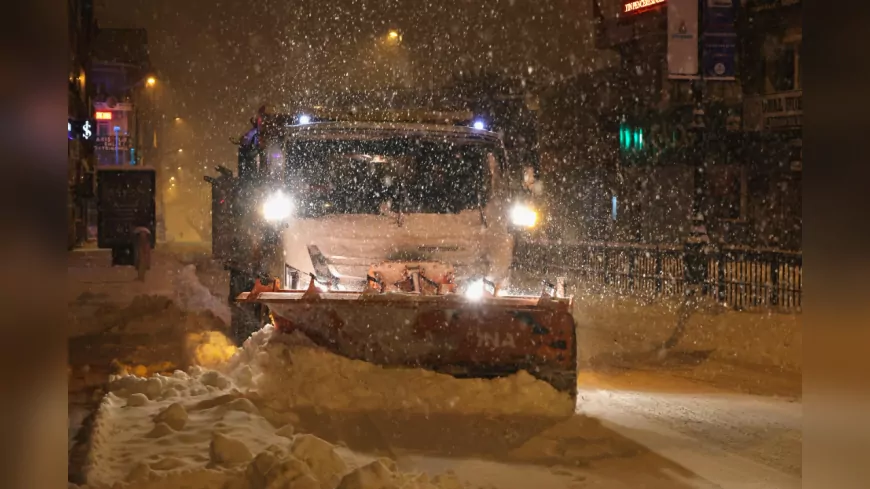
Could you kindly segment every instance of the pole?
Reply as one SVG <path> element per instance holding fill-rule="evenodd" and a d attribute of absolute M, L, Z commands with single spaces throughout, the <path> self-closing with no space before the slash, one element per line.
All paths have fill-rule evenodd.
<path fill-rule="evenodd" d="M 157 173 L 157 189 L 156 193 L 157 219 L 156 227 L 157 233 L 156 237 L 158 241 L 166 241 L 165 202 L 164 189 L 165 191 L 167 173 L 162 154 L 158 154 L 159 150 L 160 139 L 162 139 L 162 132 L 158 140 L 158 130 L 160 126 L 160 117 L 158 117 L 157 110 L 158 97 L 157 90 L 162 90 L 162 87 L 168 83 L 165 79 L 156 85 L 151 87 L 148 97 L 147 119 L 149 120 L 148 129 L 145 133 L 148 140 L 144 145 L 149 147 L 150 163 Z"/>
<path fill-rule="evenodd" d="M 705 175 L 706 141 L 706 131 L 704 101 L 704 93 L 705 83 L 704 79 L 694 80 L 693 95 L 694 100 L 693 113 L 693 120 L 690 127 L 693 134 L 693 185 L 692 216 L 693 222 L 704 223 L 703 209 L 705 185 L 706 181 Z"/>
<path fill-rule="evenodd" d="M 134 127 L 135 125 L 134 139 L 130 146 L 135 149 L 134 150 L 131 155 L 131 165 L 137 164 L 136 158 L 141 158 L 142 153 L 141 150 L 141 130 L 140 126 L 141 122 L 140 114 L 141 110 L 140 106 L 142 97 L 137 95 L 134 101 Z"/>
<path fill-rule="evenodd" d="M 688 235 L 684 244 L 685 259 L 684 278 L 687 294 L 694 294 L 697 288 L 703 286 L 706 279 L 707 265 L 707 248 L 709 241 L 704 213 L 706 182 L 707 133 L 705 120 L 704 99 L 704 80 L 700 79 L 693 82 L 693 94 L 694 98 L 693 119 L 690 129 L 693 135 L 692 153 L 691 157 L 693 173 L 693 190 L 691 212 L 691 222 Z"/>
<path fill-rule="evenodd" d="M 707 140 L 704 105 L 704 79 L 693 80 L 693 119 L 690 129 L 692 135 L 691 158 L 693 173 L 693 191 L 689 232 L 684 243 L 684 291 L 682 303 L 678 309 L 676 325 L 671 335 L 660 347 L 657 354 L 660 360 L 665 358 L 670 350 L 674 348 L 684 336 L 689 319 L 697 307 L 701 295 L 706 285 L 709 253 L 709 237 L 707 233 L 704 211 L 706 184 L 706 170 Z"/>

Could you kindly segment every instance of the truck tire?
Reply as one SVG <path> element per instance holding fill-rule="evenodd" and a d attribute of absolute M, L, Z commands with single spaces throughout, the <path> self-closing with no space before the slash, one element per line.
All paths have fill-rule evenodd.
<path fill-rule="evenodd" d="M 231 269 L 230 274 L 229 296 L 228 300 L 231 312 L 230 338 L 236 346 L 241 346 L 248 337 L 253 333 L 259 330 L 263 325 L 261 322 L 262 312 L 262 306 L 258 304 L 247 304 L 235 302 L 235 298 L 240 294 L 252 290 L 254 281 L 245 274 Z"/>

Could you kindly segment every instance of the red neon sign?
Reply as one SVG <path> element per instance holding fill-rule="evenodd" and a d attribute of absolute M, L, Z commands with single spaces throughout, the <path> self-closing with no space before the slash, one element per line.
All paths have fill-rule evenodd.
<path fill-rule="evenodd" d="M 623 14 L 638 14 L 652 9 L 665 3 L 667 0 L 628 0 L 623 3 Z"/>
<path fill-rule="evenodd" d="M 109 121 L 112 120 L 112 112 L 110 111 L 97 111 L 95 115 L 95 119 L 98 120 L 105 120 Z"/>

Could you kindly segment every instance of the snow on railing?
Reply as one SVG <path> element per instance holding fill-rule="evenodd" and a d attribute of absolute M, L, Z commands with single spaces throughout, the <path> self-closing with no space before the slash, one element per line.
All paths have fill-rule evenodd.
<path fill-rule="evenodd" d="M 685 289 L 685 252 L 682 248 L 606 243 L 547 244 L 522 242 L 517 244 L 518 266 L 542 271 L 546 275 L 567 275 L 571 281 L 586 288 L 637 296 L 658 297 L 681 295 Z M 802 254 L 797 252 L 725 248 L 707 256 L 707 272 L 701 288 L 703 294 L 736 309 L 747 309 L 765 307 L 798 311 L 802 308 Z"/>

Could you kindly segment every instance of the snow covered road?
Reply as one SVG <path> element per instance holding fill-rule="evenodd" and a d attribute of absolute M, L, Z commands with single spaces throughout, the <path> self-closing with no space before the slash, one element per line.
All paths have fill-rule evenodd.
<path fill-rule="evenodd" d="M 731 393 L 662 373 L 621 372 L 607 375 L 586 373 L 581 376 L 582 387 L 577 416 L 551 426 L 532 436 L 502 460 L 433 457 L 416 454 L 397 457 L 401 468 L 430 471 L 452 470 L 462 479 L 476 484 L 507 488 L 539 487 L 544 488 L 628 487 L 794 488 L 801 487 L 801 403 L 791 399 L 763 397 Z"/>
<path fill-rule="evenodd" d="M 790 400 L 730 393 L 669 375 L 629 372 L 606 375 L 585 373 L 580 379 L 583 386 L 576 416 L 561 420 L 500 419 L 501 429 L 483 426 L 492 419 L 429 416 L 419 420 L 381 417 L 374 413 L 353 418 L 357 428 L 365 424 L 364 437 L 394 458 L 402 470 L 438 473 L 451 469 L 464 481 L 481 487 L 575 489 L 593 487 L 622 488 L 796 488 L 801 486 L 801 404 Z M 337 434 L 320 433 L 330 439 Z M 315 424 L 305 427 L 319 431 Z M 338 424 L 332 416 L 332 429 Z"/>
<path fill-rule="evenodd" d="M 731 393 L 667 375 L 632 372 L 618 375 L 589 374 L 581 376 L 581 384 L 585 384 L 577 403 L 580 413 L 600 419 L 605 426 L 684 466 L 700 477 L 722 487 L 799 487 L 801 482 L 802 424 L 802 404 L 794 399 L 766 397 Z"/>
<path fill-rule="evenodd" d="M 178 400 L 190 409 L 190 426 L 168 437 L 193 440 L 189 452 L 178 452 L 184 466 L 198 471 L 208 458 L 208 440 L 219 418 L 237 431 L 227 433 L 245 440 L 246 423 L 257 421 L 266 438 L 275 441 L 274 431 L 290 421 L 296 433 L 310 433 L 334 445 L 357 466 L 383 455 L 395 460 L 401 472 L 455 473 L 461 480 L 478 487 L 579 489 L 595 487 L 618 488 L 792 488 L 801 484 L 801 401 L 741 394 L 682 376 L 686 370 L 660 368 L 591 370 L 581 372 L 577 414 L 566 418 L 555 393 L 521 376 L 499 382 L 449 379 L 410 370 L 384 371 L 331 356 L 280 346 L 273 351 L 250 357 L 237 366 L 235 381 L 241 389 L 249 381 L 246 364 L 265 374 L 252 390 L 241 393 L 231 386 L 209 394 L 160 395 L 148 403 L 148 412 Z M 72 275 L 80 288 L 70 295 L 71 363 L 89 366 L 90 375 L 98 375 L 97 361 L 131 343 L 124 365 L 168 360 L 181 367 L 185 334 L 158 336 L 166 330 L 181 333 L 212 324 L 196 311 L 216 310 L 222 298 L 205 293 L 182 264 L 164 255 L 146 284 L 136 284 L 126 269 L 107 269 L 102 256 L 77 255 Z M 237 420 L 236 410 L 195 411 L 196 395 L 216 396 L 225 391 L 247 398 L 263 417 Z M 159 449 L 151 463 L 159 477 L 169 476 L 178 462 Z M 132 441 L 150 447 L 146 433 L 153 428 L 151 421 L 128 427 L 118 419 L 117 432 L 142 431 Z M 115 459 L 105 483 L 135 467 L 134 460 Z M 128 442 L 114 435 L 104 440 L 103 454 L 121 453 Z M 213 276 L 195 273 L 207 289 L 219 290 L 220 273 Z M 133 300 L 145 292 L 171 298 L 178 307 L 171 307 L 158 300 Z M 74 410 L 71 390 L 71 425 L 79 424 L 82 414 Z M 101 338 L 115 349 L 96 349 L 95 338 Z M 144 336 L 162 344 L 142 349 Z M 120 413 L 127 409 L 120 400 L 108 411 Z M 763 376 L 750 373 L 752 382 L 768 383 Z M 252 441 L 249 448 L 256 453 L 264 447 Z M 719 369 L 709 361 L 704 368 Z"/>
<path fill-rule="evenodd" d="M 623 488 L 787 488 L 800 486 L 800 403 L 729 393 L 664 373 L 628 371 L 606 375 L 583 373 L 577 413 L 568 416 L 559 395 L 545 384 L 518 376 L 495 381 L 462 380 L 414 369 L 385 369 L 294 343 L 286 336 L 263 330 L 258 341 L 223 369 L 229 377 L 199 369 L 191 380 L 180 372 L 169 378 L 123 378 L 103 416 L 100 446 L 95 455 L 92 473 L 108 484 L 120 479 L 175 483 L 188 476 L 201 482 L 238 477 L 250 456 L 217 473 L 208 464 L 208 442 L 218 431 L 249 447 L 244 453 L 259 454 L 270 443 L 283 446 L 280 433 L 290 424 L 293 433 L 309 433 L 329 444 L 348 461 L 346 472 L 384 456 L 394 460 L 400 473 L 453 474 L 473 487 L 577 489 L 591 487 Z M 175 401 L 185 407 L 191 422 L 158 433 L 155 414 Z M 132 406 L 147 410 L 133 418 Z M 150 453 L 143 468 L 138 454 Z M 240 410 L 251 414 L 240 417 L 232 413 Z M 260 489 L 259 484 L 238 487 Z"/>

